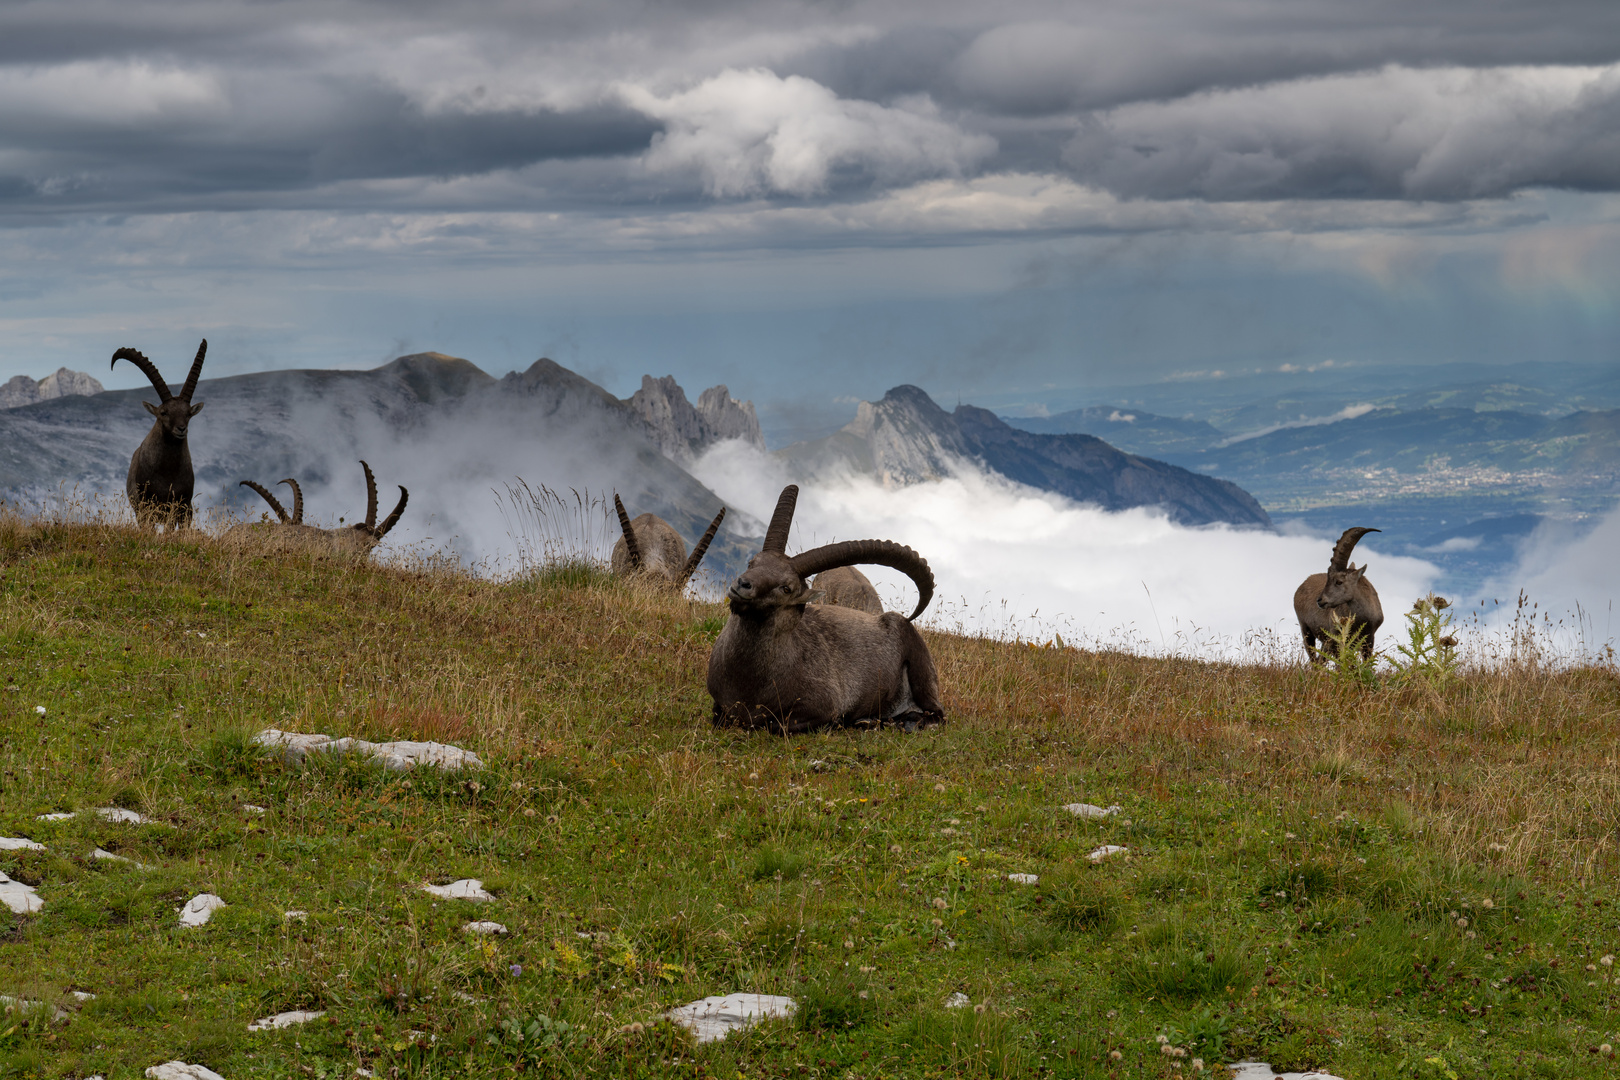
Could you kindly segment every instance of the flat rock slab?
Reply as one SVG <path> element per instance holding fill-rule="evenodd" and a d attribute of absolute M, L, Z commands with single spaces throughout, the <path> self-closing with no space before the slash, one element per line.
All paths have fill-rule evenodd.
<path fill-rule="evenodd" d="M 22 999 L 0 995 L 0 1013 L 9 1014 L 20 1016 L 25 1013 L 50 1009 L 52 1022 L 59 1022 L 69 1018 L 69 1014 L 60 1008 L 42 1001 Z"/>
<path fill-rule="evenodd" d="M 209 921 L 214 910 L 227 906 L 223 899 L 216 895 L 204 893 L 194 897 L 181 909 L 179 917 L 180 925 L 188 927 L 196 927 L 204 925 Z"/>
<path fill-rule="evenodd" d="M 1087 858 L 1094 863 L 1099 863 L 1112 856 L 1127 853 L 1129 849 L 1125 847 L 1116 845 L 1104 845 L 1088 854 Z"/>
<path fill-rule="evenodd" d="M 268 808 L 252 804 L 242 804 L 241 809 L 246 812 L 258 815 L 263 815 L 268 813 Z"/>
<path fill-rule="evenodd" d="M 146 1068 L 144 1075 L 149 1080 L 226 1080 L 222 1076 L 205 1066 L 185 1063 L 177 1060 Z"/>
<path fill-rule="evenodd" d="M 146 817 L 134 811 L 118 807 L 104 807 L 95 809 L 94 813 L 103 820 L 115 823 L 140 824 L 165 824 Z M 78 812 L 55 812 L 36 816 L 36 820 L 45 821 L 60 821 L 76 817 Z"/>
<path fill-rule="evenodd" d="M 1232 1080 L 1342 1080 L 1329 1073 L 1315 1071 L 1304 1073 L 1295 1072 L 1275 1073 L 1267 1063 L 1241 1062 L 1230 1066 L 1232 1073 Z"/>
<path fill-rule="evenodd" d="M 129 864 L 137 869 L 143 870 L 152 869 L 147 864 L 143 864 L 122 856 L 97 847 L 86 858 L 99 861 L 111 861 Z"/>
<path fill-rule="evenodd" d="M 44 845 L 25 838 L 18 838 L 0 837 L 0 850 L 46 850 Z"/>
<path fill-rule="evenodd" d="M 1019 885 L 1036 885 L 1039 881 L 1039 876 L 1034 874 L 1017 873 L 1007 875 L 1007 880 L 1011 883 Z"/>
<path fill-rule="evenodd" d="M 698 1043 L 714 1042 L 725 1038 L 734 1031 L 742 1030 L 766 1019 L 787 1018 L 793 1016 L 797 1009 L 795 1001 L 789 997 L 743 993 L 709 997 L 666 1011 L 665 1018 L 690 1030 Z"/>
<path fill-rule="evenodd" d="M 477 935 L 505 935 L 509 932 L 506 926 L 497 922 L 489 921 L 478 921 L 466 924 L 462 928 L 464 932 Z"/>
<path fill-rule="evenodd" d="M 351 738 L 333 739 L 327 735 L 290 732 L 272 728 L 259 732 L 253 740 L 256 744 L 279 751 L 286 762 L 299 762 L 312 752 L 358 755 L 377 762 L 392 771 L 406 771 L 421 766 L 432 766 L 452 771 L 463 768 L 480 769 L 484 763 L 473 753 L 451 745 L 432 742 L 400 741 L 377 743 Z"/>
<path fill-rule="evenodd" d="M 72 812 L 54 812 L 35 816 L 36 820 L 45 821 L 57 821 L 71 819 L 76 815 Z"/>
<path fill-rule="evenodd" d="M 446 885 L 441 886 L 431 885 L 422 885 L 422 890 L 436 896 L 447 899 L 460 899 L 474 901 L 493 901 L 495 897 L 483 889 L 481 879 L 461 879 Z"/>
<path fill-rule="evenodd" d="M 254 1032 L 280 1029 L 309 1022 L 324 1016 L 326 1011 L 310 1011 L 297 1010 L 279 1013 L 259 1020 L 247 1026 L 248 1032 Z"/>
<path fill-rule="evenodd" d="M 1062 809 L 1077 817 L 1084 818 L 1101 818 L 1113 815 L 1121 812 L 1121 807 L 1117 805 L 1110 806 L 1106 808 L 1086 803 L 1073 803 L 1064 805 Z"/>
<path fill-rule="evenodd" d="M 0 871 L 0 901 L 16 914 L 30 914 L 39 912 L 43 907 L 43 901 L 32 886 L 13 880 Z"/>

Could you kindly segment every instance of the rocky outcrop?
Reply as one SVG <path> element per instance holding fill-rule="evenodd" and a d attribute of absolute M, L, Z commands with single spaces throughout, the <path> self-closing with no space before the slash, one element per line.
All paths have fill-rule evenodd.
<path fill-rule="evenodd" d="M 659 378 L 644 375 L 641 388 L 626 401 L 632 412 L 642 420 L 649 437 L 665 456 L 682 465 L 689 465 L 714 443 L 730 439 L 741 439 L 763 451 L 766 445 L 752 402 L 733 399 L 724 385 L 709 388 L 700 395 L 696 406 L 690 403 L 672 375 Z"/>
<path fill-rule="evenodd" d="M 99 381 L 87 373 L 73 371 L 64 367 L 38 381 L 26 375 L 17 375 L 0 386 L 0 408 L 9 409 L 67 396 L 84 396 L 102 393 L 105 389 Z"/>

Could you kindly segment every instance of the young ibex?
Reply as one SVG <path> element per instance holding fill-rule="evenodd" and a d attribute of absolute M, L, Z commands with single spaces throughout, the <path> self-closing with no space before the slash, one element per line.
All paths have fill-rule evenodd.
<path fill-rule="evenodd" d="M 152 361 L 134 348 L 122 347 L 114 352 L 110 367 L 123 358 L 135 364 L 149 379 L 160 398 L 160 404 L 142 403 L 155 418 L 154 425 L 133 454 L 126 480 L 126 493 L 140 526 L 149 528 L 161 522 L 182 526 L 191 524 L 194 473 L 187 440 L 189 420 L 202 410 L 203 403 L 191 404 L 207 349 L 207 340 L 203 339 L 179 396 L 173 395 Z"/>
<path fill-rule="evenodd" d="M 831 569 L 816 575 L 810 583 L 813 591 L 811 603 L 822 603 L 846 607 L 876 615 L 882 615 L 884 608 L 875 587 L 867 576 L 855 567 L 845 566 Z"/>
<path fill-rule="evenodd" d="M 257 523 L 240 524 L 227 531 L 225 541 L 232 543 L 258 542 L 277 549 L 326 551 L 344 555 L 364 555 L 379 543 L 399 520 L 408 502 L 408 490 L 401 485 L 401 498 L 392 512 L 379 526 L 376 522 L 377 490 L 373 474 L 368 464 L 362 460 L 368 494 L 366 522 L 335 529 L 325 529 L 303 524 L 303 497 L 297 481 L 289 477 L 277 483 L 289 485 L 293 493 L 293 508 L 290 514 L 269 490 L 253 481 L 242 481 L 239 485 L 252 489 L 264 498 L 278 517 L 280 524 L 264 525 Z"/>
<path fill-rule="evenodd" d="M 617 576 L 639 575 L 652 580 L 664 582 L 677 591 L 682 590 L 698 567 L 725 516 L 725 507 L 721 508 L 688 557 L 684 542 L 674 528 L 661 518 L 646 512 L 631 521 L 619 496 L 615 494 L 614 501 L 622 533 L 611 552 L 611 572 Z"/>
<path fill-rule="evenodd" d="M 799 488 L 790 484 L 782 492 L 760 551 L 728 591 L 730 614 L 711 653 L 706 685 L 713 699 L 713 721 L 718 725 L 796 733 L 831 725 L 896 722 L 909 728 L 945 722 L 935 667 L 923 637 L 912 624 L 931 599 L 934 583 L 928 563 L 912 549 L 889 541 L 867 540 L 834 543 L 789 557 L 784 553 Z M 858 563 L 874 563 L 899 569 L 915 581 L 920 597 L 910 618 L 891 612 L 878 615 L 830 604 L 809 605 L 808 575 Z"/>
<path fill-rule="evenodd" d="M 1327 658 L 1319 645 L 1329 644 L 1329 634 L 1336 633 L 1338 625 L 1348 624 L 1351 630 L 1362 635 L 1361 651 L 1364 658 L 1371 658 L 1374 647 L 1374 636 L 1384 620 L 1377 591 L 1365 577 L 1366 565 L 1357 567 L 1348 562 L 1355 545 L 1366 533 L 1382 531 L 1374 528 L 1355 527 L 1346 530 L 1335 544 L 1328 572 L 1310 575 L 1295 591 L 1294 606 L 1308 655 L 1314 664 L 1324 664 Z"/>

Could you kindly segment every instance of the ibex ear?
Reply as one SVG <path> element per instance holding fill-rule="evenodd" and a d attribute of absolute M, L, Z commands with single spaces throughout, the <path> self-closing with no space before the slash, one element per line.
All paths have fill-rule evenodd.
<path fill-rule="evenodd" d="M 203 408 L 205 403 L 198 403 L 191 405 L 188 416 L 196 416 Z"/>
<path fill-rule="evenodd" d="M 158 406 L 153 405 L 152 403 L 143 401 L 142 404 L 152 416 L 158 416 L 160 412 Z"/>
<path fill-rule="evenodd" d="M 824 603 L 826 595 L 825 591 L 821 589 L 813 589 L 805 598 L 805 603 Z"/>

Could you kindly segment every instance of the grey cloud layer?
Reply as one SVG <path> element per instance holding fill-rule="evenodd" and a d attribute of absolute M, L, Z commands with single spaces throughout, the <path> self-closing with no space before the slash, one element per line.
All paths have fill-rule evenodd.
<path fill-rule="evenodd" d="M 1018 2 L 997 6 L 993 22 L 981 4 L 731 2 L 650 6 L 637 3 L 277 4 L 63 1 L 0 8 L 0 213 L 15 218 L 70 213 L 295 207 L 525 210 L 595 206 L 611 211 L 753 201 L 832 206 L 925 183 L 1023 173 L 1059 175 L 1122 199 L 1490 199 L 1535 186 L 1615 190 L 1620 182 L 1620 7 L 1609 3 L 1362 3 L 1169 0 L 1128 5 Z M 498 176 L 502 182 L 455 186 L 457 178 Z"/>

